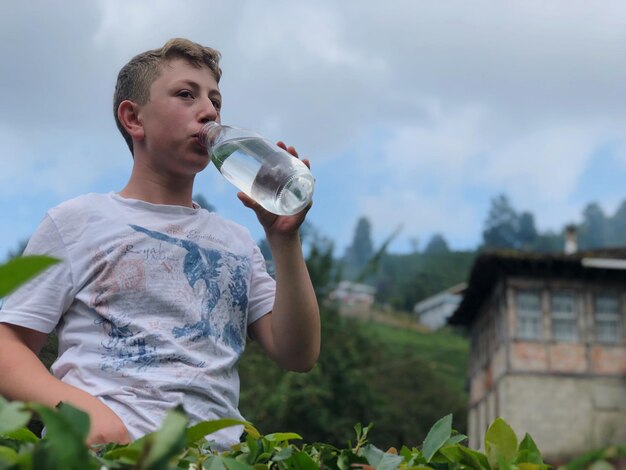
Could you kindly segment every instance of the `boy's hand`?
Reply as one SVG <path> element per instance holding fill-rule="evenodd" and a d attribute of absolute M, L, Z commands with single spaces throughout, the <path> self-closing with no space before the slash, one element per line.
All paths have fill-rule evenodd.
<path fill-rule="evenodd" d="M 259 204 L 242 192 L 238 192 L 238 197 L 246 207 L 251 208 L 256 214 L 259 221 L 265 230 L 267 236 L 288 236 L 297 235 L 299 228 L 303 223 L 307 213 L 310 210 L 312 203 L 299 213 L 291 216 L 279 216 L 268 211 Z M 288 152 L 296 158 L 298 158 L 298 153 L 292 145 L 288 147 L 280 140 L 277 145 Z M 310 169 L 310 163 L 308 159 L 303 159 L 302 162 Z"/>
<path fill-rule="evenodd" d="M 88 411 L 91 423 L 90 431 L 87 440 L 87 444 L 91 445 L 111 443 L 127 444 L 130 443 L 130 437 L 126 427 L 118 416 L 109 408 L 105 405 L 101 403 L 102 406 Z"/>

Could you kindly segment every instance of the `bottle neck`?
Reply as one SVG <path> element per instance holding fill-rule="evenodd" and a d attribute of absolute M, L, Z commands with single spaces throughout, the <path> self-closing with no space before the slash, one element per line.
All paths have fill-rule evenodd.
<path fill-rule="evenodd" d="M 210 150 L 211 146 L 215 144 L 214 143 L 216 138 L 216 130 L 219 130 L 222 126 L 218 123 L 214 121 L 210 121 L 204 125 L 198 134 L 198 139 L 200 143 L 206 150 Z"/>

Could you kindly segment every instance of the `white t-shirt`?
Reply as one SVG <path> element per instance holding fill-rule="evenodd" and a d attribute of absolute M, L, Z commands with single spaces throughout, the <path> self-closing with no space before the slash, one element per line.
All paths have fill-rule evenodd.
<path fill-rule="evenodd" d="M 239 380 L 236 366 L 245 345 L 247 326 L 272 310 L 276 283 L 267 273 L 262 255 L 246 229 L 204 209 L 151 204 L 110 193 L 81 196 L 50 210 L 28 244 L 25 254 L 48 254 L 63 260 L 6 298 L 0 314 L 0 321 L 48 333 L 57 328 L 60 355 L 51 368 L 56 377 L 97 397 L 119 415 L 134 440 L 160 427 L 166 412 L 181 402 L 193 422 L 226 417 L 242 419 L 238 410 Z M 241 428 L 226 428 L 211 436 L 222 449 L 239 441 Z"/>

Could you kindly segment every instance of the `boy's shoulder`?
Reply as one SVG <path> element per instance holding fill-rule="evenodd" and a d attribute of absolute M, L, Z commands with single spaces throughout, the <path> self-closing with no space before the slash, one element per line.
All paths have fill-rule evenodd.
<path fill-rule="evenodd" d="M 87 193 L 64 201 L 48 210 L 50 213 L 61 214 L 68 212 L 72 212 L 78 209 L 82 209 L 90 207 L 94 207 L 94 205 L 102 203 L 106 199 L 110 197 L 110 194 L 102 193 Z"/>
<path fill-rule="evenodd" d="M 59 220 L 89 217 L 93 210 L 101 210 L 106 207 L 105 202 L 110 199 L 110 194 L 102 193 L 88 193 L 64 201 L 46 211 L 48 215 L 52 220 Z"/>
<path fill-rule="evenodd" d="M 71 209 L 93 203 L 98 202 L 110 198 L 111 193 L 86 193 L 66 200 L 53 207 L 51 210 L 64 210 Z"/>
<path fill-rule="evenodd" d="M 125 199 L 113 192 L 108 193 L 89 193 L 65 201 L 49 210 L 48 214 L 58 227 L 65 227 L 68 231 L 83 230 L 85 224 L 90 225 L 97 223 L 102 224 L 109 220 L 114 226 L 117 220 L 129 217 L 138 224 L 144 223 L 154 227 L 172 220 L 171 215 L 177 223 L 182 223 L 180 230 L 187 231 L 200 237 L 208 237 L 213 241 L 219 241 L 225 246 L 231 246 L 243 243 L 247 246 L 251 243 L 255 244 L 253 236 L 248 228 L 215 212 L 211 212 L 198 206 L 194 209 L 177 206 L 162 206 L 149 204 L 142 201 Z M 156 225 L 151 224 L 158 221 Z"/>

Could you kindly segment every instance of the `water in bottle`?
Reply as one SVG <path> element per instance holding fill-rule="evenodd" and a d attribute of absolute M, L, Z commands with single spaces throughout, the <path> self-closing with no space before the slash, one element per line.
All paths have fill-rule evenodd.
<path fill-rule="evenodd" d="M 301 211 L 310 203 L 314 188 L 314 179 L 305 164 L 279 147 L 252 132 L 215 123 L 208 123 L 201 134 L 215 166 L 225 178 L 267 210 L 278 215 L 292 215 Z"/>

